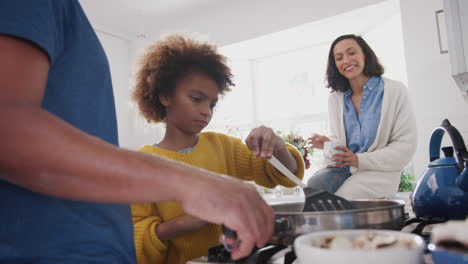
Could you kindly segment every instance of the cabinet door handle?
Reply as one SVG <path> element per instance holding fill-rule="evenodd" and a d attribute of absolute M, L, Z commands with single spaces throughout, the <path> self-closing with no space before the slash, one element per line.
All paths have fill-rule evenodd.
<path fill-rule="evenodd" d="M 446 54 L 448 53 L 448 49 L 443 50 L 442 45 L 441 31 L 440 26 L 440 17 L 444 12 L 444 10 L 438 10 L 436 11 L 435 12 L 436 21 L 437 27 L 437 33 L 439 45 L 440 54 Z"/>

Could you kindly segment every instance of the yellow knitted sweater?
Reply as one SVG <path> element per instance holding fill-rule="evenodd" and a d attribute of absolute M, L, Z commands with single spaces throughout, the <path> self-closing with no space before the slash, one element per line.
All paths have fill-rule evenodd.
<path fill-rule="evenodd" d="M 163 222 L 185 214 L 177 202 L 169 201 L 157 203 L 132 205 L 135 242 L 138 264 L 158 264 L 162 263 L 181 264 L 192 259 L 207 255 L 208 248 L 220 244 L 221 227 L 213 224 L 206 225 L 199 230 L 183 234 L 170 241 L 166 244 L 159 240 L 155 233 L 156 226 Z M 138 150 L 141 152 L 159 155 L 222 174 L 229 175 L 248 181 L 254 181 L 260 185 L 271 188 L 278 184 L 289 187 L 295 186 L 295 184 L 279 173 L 264 159 L 256 158 L 246 145 L 239 139 L 222 134 L 210 132 L 199 133 L 198 143 L 190 153 L 182 153 L 170 151 L 147 145 Z M 304 174 L 304 164 L 300 153 L 292 145 L 287 145 L 288 150 L 292 153 L 298 164 L 298 171 L 297 176 L 302 179 Z"/>

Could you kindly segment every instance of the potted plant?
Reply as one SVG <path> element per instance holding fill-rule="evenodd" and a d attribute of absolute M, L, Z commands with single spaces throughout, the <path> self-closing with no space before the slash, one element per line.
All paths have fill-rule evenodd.
<path fill-rule="evenodd" d="M 408 199 L 415 186 L 415 179 L 412 161 L 402 170 L 400 178 L 400 183 L 398 188 L 398 192 L 395 196 L 396 198 L 400 198 L 405 200 Z"/>
<path fill-rule="evenodd" d="M 305 166 L 306 169 L 310 168 L 310 155 L 312 155 L 313 151 L 313 150 L 312 146 L 308 144 L 307 140 L 300 136 L 296 133 L 292 132 L 283 135 L 280 131 L 276 131 L 277 134 L 282 137 L 285 141 L 286 142 L 296 147 L 296 148 L 301 154 L 303 158 Z"/>

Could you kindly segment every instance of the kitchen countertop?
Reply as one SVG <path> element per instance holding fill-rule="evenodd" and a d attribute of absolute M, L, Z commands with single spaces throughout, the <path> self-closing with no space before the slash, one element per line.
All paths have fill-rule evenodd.
<path fill-rule="evenodd" d="M 284 195 L 280 197 L 270 196 L 263 196 L 264 200 L 270 205 L 280 204 L 284 203 L 303 202 L 304 202 L 305 199 L 303 195 Z"/>

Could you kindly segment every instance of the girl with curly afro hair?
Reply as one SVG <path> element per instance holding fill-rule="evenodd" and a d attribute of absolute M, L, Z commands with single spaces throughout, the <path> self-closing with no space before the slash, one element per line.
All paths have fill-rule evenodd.
<path fill-rule="evenodd" d="M 160 142 L 142 147 L 140 152 L 162 156 L 211 171 L 249 181 L 254 181 L 258 184 L 270 188 L 278 184 L 289 187 L 296 185 L 275 170 L 266 159 L 274 155 L 301 179 L 304 174 L 304 166 L 302 156 L 294 147 L 287 144 L 269 128 L 262 126 L 252 130 L 244 143 L 240 139 L 213 132 L 201 132 L 210 122 L 219 96 L 230 90 L 233 85 L 231 69 L 226 65 L 226 58 L 218 53 L 217 48 L 213 45 L 196 41 L 180 35 L 171 35 L 151 46 L 141 60 L 137 77 L 137 81 L 133 96 L 139 107 L 141 114 L 150 122 L 164 122 L 166 126 L 165 135 Z M 157 203 L 132 205 L 136 249 L 139 264 L 154 263 L 183 263 L 208 254 L 208 248 L 218 244 L 221 233 L 221 226 L 208 223 L 185 213 L 176 200 Z"/>

